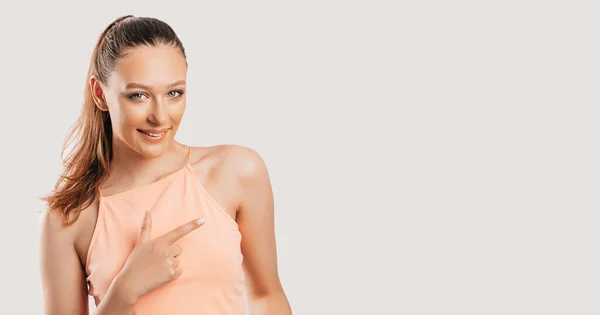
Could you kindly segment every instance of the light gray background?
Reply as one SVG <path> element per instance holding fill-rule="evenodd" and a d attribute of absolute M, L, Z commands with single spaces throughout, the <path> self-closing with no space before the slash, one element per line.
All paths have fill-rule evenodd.
<path fill-rule="evenodd" d="M 2 111 L 0 237 L 1 260 L 0 303 L 4 312 L 14 314 L 41 314 L 43 305 L 39 280 L 37 211 L 43 205 L 35 198 L 49 192 L 61 170 L 60 149 L 65 135 L 78 114 L 90 55 L 99 34 L 116 17 L 126 14 L 157 17 L 169 23 L 181 37 L 189 55 L 188 108 L 177 139 L 189 145 L 239 144 L 258 150 L 269 167 L 275 195 L 277 244 L 281 279 L 295 314 L 599 314 L 599 208 L 598 91 L 599 81 L 598 8 L 589 1 L 318 1 L 280 1 L 212 2 L 150 1 L 45 2 L 4 3 L 0 11 Z"/>

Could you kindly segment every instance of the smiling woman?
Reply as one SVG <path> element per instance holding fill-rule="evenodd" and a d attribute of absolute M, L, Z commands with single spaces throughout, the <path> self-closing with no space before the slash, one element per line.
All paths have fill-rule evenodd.
<path fill-rule="evenodd" d="M 108 78 L 102 79 L 92 74 L 90 82 L 93 97 L 98 108 L 102 111 L 109 112 L 113 132 L 121 140 L 120 145 L 129 144 L 137 148 L 139 153 L 147 157 L 158 157 L 163 155 L 168 149 L 184 113 L 186 103 L 185 84 L 187 65 L 182 50 L 172 45 L 162 43 L 155 45 L 145 45 L 129 48 L 126 54 L 114 61 L 114 70 Z M 104 80 L 106 84 L 102 87 Z"/>
<path fill-rule="evenodd" d="M 209 147 L 190 147 L 174 140 L 186 107 L 186 77 L 188 68 L 183 45 L 170 26 L 155 18 L 127 15 L 111 23 L 100 36 L 92 56 L 81 116 L 67 139 L 75 142 L 65 161 L 65 168 L 52 193 L 44 198 L 48 204 L 42 225 L 41 268 L 46 314 L 88 314 L 87 294 L 94 298 L 98 314 L 245 314 L 245 294 L 252 314 L 292 314 L 278 276 L 274 229 L 274 211 L 272 191 L 267 169 L 261 157 L 252 149 L 234 145 L 220 145 Z"/>

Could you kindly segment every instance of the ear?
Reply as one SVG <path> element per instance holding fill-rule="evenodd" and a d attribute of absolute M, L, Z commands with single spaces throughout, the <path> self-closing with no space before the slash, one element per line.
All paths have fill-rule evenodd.
<path fill-rule="evenodd" d="M 92 75 L 89 82 L 91 91 L 92 97 L 97 107 L 102 111 L 108 111 L 108 107 L 106 101 L 104 97 L 103 87 L 98 79 L 95 75 Z"/>

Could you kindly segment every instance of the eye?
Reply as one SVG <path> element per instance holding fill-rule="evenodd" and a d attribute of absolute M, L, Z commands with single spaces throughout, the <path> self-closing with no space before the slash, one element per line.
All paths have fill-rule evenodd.
<path fill-rule="evenodd" d="M 144 94 L 140 93 L 133 93 L 128 96 L 129 99 L 136 100 L 140 100 L 142 99 L 137 96 L 144 96 Z"/>
<path fill-rule="evenodd" d="M 169 92 L 169 95 L 173 97 L 178 97 L 184 94 L 183 91 L 179 90 L 176 90 Z M 174 93 L 172 92 L 179 93 L 175 95 L 174 95 L 170 93 Z"/>

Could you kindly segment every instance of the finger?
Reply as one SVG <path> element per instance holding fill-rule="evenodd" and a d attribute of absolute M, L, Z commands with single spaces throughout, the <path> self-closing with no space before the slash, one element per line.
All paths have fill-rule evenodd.
<path fill-rule="evenodd" d="M 175 244 L 170 247 L 168 252 L 170 256 L 175 257 L 176 257 L 181 254 L 182 250 L 180 246 Z"/>
<path fill-rule="evenodd" d="M 167 257 L 169 258 L 166 258 L 165 262 L 168 267 L 176 267 L 176 265 L 175 258 L 171 257 Z"/>
<path fill-rule="evenodd" d="M 167 266 L 172 267 L 177 267 L 179 264 L 179 259 L 172 257 L 170 257 L 166 259 L 166 262 Z"/>
<path fill-rule="evenodd" d="M 152 224 L 150 212 L 146 210 L 144 212 L 144 216 L 142 222 L 142 224 L 140 230 L 140 241 L 145 241 L 149 239 L 150 238 L 151 226 Z"/>
<path fill-rule="evenodd" d="M 182 268 L 178 267 L 174 267 L 169 270 L 169 274 L 171 278 L 171 280 L 178 278 L 182 273 L 183 272 Z"/>
<path fill-rule="evenodd" d="M 205 223 L 205 219 L 202 218 L 194 220 L 182 225 L 171 231 L 159 237 L 159 240 L 165 242 L 170 245 L 172 244 L 181 238 L 199 227 Z"/>

